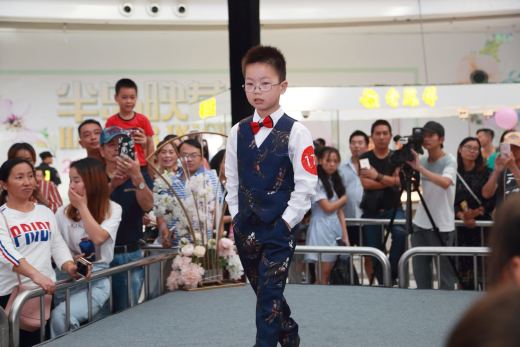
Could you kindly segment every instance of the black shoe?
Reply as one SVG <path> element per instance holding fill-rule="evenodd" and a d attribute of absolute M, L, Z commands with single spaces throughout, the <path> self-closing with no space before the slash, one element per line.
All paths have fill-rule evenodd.
<path fill-rule="evenodd" d="M 299 347 L 300 343 L 300 338 L 298 334 L 294 335 L 289 335 L 282 339 L 282 341 L 280 341 L 281 347 Z"/>

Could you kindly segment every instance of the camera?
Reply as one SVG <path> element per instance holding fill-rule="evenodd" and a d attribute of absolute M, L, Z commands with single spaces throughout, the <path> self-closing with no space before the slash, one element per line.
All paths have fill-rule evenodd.
<path fill-rule="evenodd" d="M 402 148 L 395 151 L 390 155 L 389 159 L 392 164 L 396 166 L 400 166 L 408 161 L 414 160 L 414 156 L 412 150 L 420 154 L 424 154 L 422 147 L 424 137 L 423 136 L 423 128 L 417 128 L 412 129 L 412 134 L 408 136 L 404 136 L 396 135 L 393 140 L 402 144 Z"/>

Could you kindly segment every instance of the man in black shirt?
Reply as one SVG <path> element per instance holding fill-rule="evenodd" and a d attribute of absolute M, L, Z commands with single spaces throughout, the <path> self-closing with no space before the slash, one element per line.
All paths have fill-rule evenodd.
<path fill-rule="evenodd" d="M 387 120 L 377 120 L 372 124 L 371 135 L 374 145 L 374 149 L 360 156 L 360 168 L 359 173 L 364 190 L 363 198 L 360 206 L 363 211 L 362 218 L 380 219 L 391 218 L 394 211 L 396 219 L 404 219 L 404 211 L 402 210 L 399 193 L 400 189 L 399 168 L 395 167 L 389 160 L 391 152 L 389 146 L 392 136 L 391 126 Z M 406 232 L 402 225 L 394 225 L 390 231 L 392 238 L 392 244 L 390 250 L 390 260 L 392 271 L 392 278 L 395 283 L 398 273 L 398 263 L 399 259 L 406 249 Z M 364 246 L 377 248 L 384 251 L 383 238 L 380 225 L 366 225 L 363 229 Z M 374 274 L 381 285 L 382 282 L 382 269 L 378 261 L 374 263 Z M 365 165 L 368 158 L 369 166 Z"/>

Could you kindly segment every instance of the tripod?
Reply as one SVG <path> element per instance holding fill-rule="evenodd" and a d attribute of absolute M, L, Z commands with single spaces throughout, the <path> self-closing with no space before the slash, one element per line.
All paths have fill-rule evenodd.
<path fill-rule="evenodd" d="M 407 164 L 403 164 L 399 172 L 401 187 L 393 212 L 384 237 L 383 246 L 386 245 L 390 232 L 393 228 L 397 211 L 401 205 L 401 197 L 404 191 L 406 191 L 405 231 L 410 235 L 413 233 L 412 214 L 412 202 L 411 198 L 412 192 L 416 192 L 419 196 L 422 205 L 426 213 L 433 230 L 441 246 L 446 247 L 446 244 L 442 238 L 439 230 L 433 219 L 433 218 L 424 198 L 419 189 L 420 181 L 420 174 Z M 462 283 L 462 279 L 456 268 L 452 258 L 451 257 L 447 257 L 452 270 L 456 277 L 459 284 Z"/>

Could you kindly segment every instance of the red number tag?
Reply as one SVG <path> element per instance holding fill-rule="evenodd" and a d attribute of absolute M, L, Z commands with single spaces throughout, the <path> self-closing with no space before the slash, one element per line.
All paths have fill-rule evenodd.
<path fill-rule="evenodd" d="M 314 175 L 317 175 L 317 167 L 315 154 L 313 146 L 308 146 L 303 152 L 302 154 L 301 161 L 303 168 L 308 172 Z"/>

